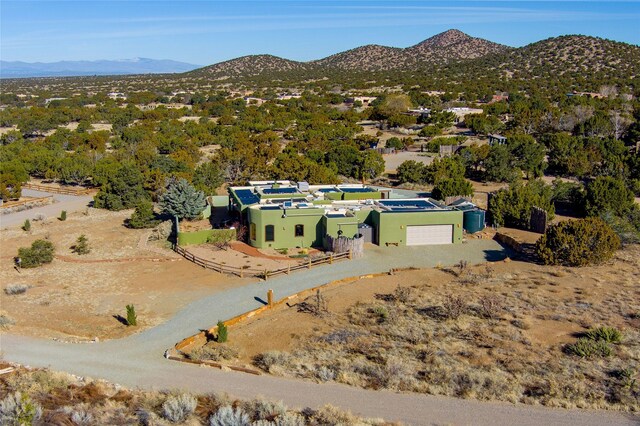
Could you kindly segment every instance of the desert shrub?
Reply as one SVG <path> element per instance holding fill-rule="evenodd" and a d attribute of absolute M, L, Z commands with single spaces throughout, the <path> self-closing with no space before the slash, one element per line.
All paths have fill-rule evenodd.
<path fill-rule="evenodd" d="M 351 414 L 333 406 L 329 405 L 325 405 L 315 412 L 313 413 L 312 418 L 316 424 L 323 425 L 350 425 L 357 424 L 358 420 Z"/>
<path fill-rule="evenodd" d="M 73 248 L 73 252 L 79 255 L 83 255 L 87 254 L 91 251 L 89 246 L 87 237 L 83 234 L 77 238 L 76 243 Z"/>
<path fill-rule="evenodd" d="M 613 212 L 617 215 L 623 215 L 634 207 L 634 200 L 632 191 L 628 189 L 623 180 L 608 176 L 602 176 L 597 178 L 587 186 L 585 200 L 585 210 L 588 216 L 598 216 L 603 212 L 609 210 Z"/>
<path fill-rule="evenodd" d="M 60 215 L 59 218 L 60 221 L 66 221 L 67 217 L 67 212 L 66 210 L 62 210 Z"/>
<path fill-rule="evenodd" d="M 137 326 L 137 314 L 136 314 L 134 305 L 130 304 L 131 305 L 126 305 L 126 321 L 128 326 Z"/>
<path fill-rule="evenodd" d="M 616 328 L 603 326 L 605 327 L 600 327 L 591 329 L 585 333 L 585 337 L 595 341 L 603 341 L 609 343 L 620 343 L 622 340 L 622 333 L 618 330 Z"/>
<path fill-rule="evenodd" d="M 529 230 L 531 211 L 534 206 L 544 209 L 548 214 L 549 220 L 553 218 L 555 210 L 552 200 L 552 188 L 541 181 L 535 181 L 530 181 L 527 185 L 517 184 L 513 185 L 507 190 L 502 190 L 498 191 L 490 198 L 489 205 L 489 212 L 492 218 L 493 224 L 511 226 Z"/>
<path fill-rule="evenodd" d="M 277 351 L 268 351 L 263 353 L 256 356 L 254 361 L 255 365 L 262 369 L 266 371 L 270 371 L 271 367 L 276 366 L 280 366 L 287 365 L 290 361 L 291 357 L 288 353 Z"/>
<path fill-rule="evenodd" d="M 22 228 L 25 232 L 29 232 L 31 229 L 31 223 L 29 219 L 26 219 L 24 223 L 23 224 Z"/>
<path fill-rule="evenodd" d="M 94 418 L 92 414 L 84 408 L 72 407 L 63 407 L 62 412 L 68 415 L 72 423 L 77 426 L 89 426 L 95 424 Z"/>
<path fill-rule="evenodd" d="M 606 211 L 600 214 L 600 218 L 611 227 L 620 239 L 623 245 L 630 244 L 636 244 L 640 243 L 640 209 L 632 209 L 627 213 L 620 216 L 611 211 Z"/>
<path fill-rule="evenodd" d="M 218 343 L 223 343 L 227 342 L 228 338 L 228 329 L 226 325 L 222 321 L 218 321 L 217 326 L 217 328 L 218 334 L 216 339 Z"/>
<path fill-rule="evenodd" d="M 274 422 L 275 426 L 306 426 L 306 421 L 304 417 L 298 414 L 292 413 L 286 413 L 277 417 Z"/>
<path fill-rule="evenodd" d="M 18 251 L 18 256 L 21 260 L 21 267 L 26 268 L 32 268 L 40 266 L 44 264 L 52 262 L 54 253 L 54 246 L 50 241 L 42 240 L 37 240 L 32 243 L 31 248 L 20 248 Z"/>
<path fill-rule="evenodd" d="M 372 312 L 376 318 L 376 319 L 378 323 L 382 323 L 386 321 L 389 317 L 389 312 L 386 307 L 378 305 L 372 308 Z"/>
<path fill-rule="evenodd" d="M 402 303 L 406 303 L 410 301 L 412 297 L 412 289 L 409 287 L 404 287 L 399 285 L 394 291 L 394 299 Z"/>
<path fill-rule="evenodd" d="M 191 359 L 202 361 L 205 360 L 217 361 L 235 359 L 238 355 L 238 351 L 235 349 L 226 345 L 214 344 L 207 344 L 190 352 L 187 356 Z"/>
<path fill-rule="evenodd" d="M 18 391 L 7 395 L 0 403 L 0 424 L 10 426 L 16 425 L 14 426 L 30 425 L 39 420 L 42 414 L 42 407 L 37 403 L 30 400 L 29 396 Z"/>
<path fill-rule="evenodd" d="M 566 221 L 550 226 L 536 244 L 536 252 L 543 263 L 570 266 L 583 266 L 601 263 L 610 259 L 621 244 L 620 239 L 609 225 L 598 218 L 589 218 L 580 220 Z"/>
<path fill-rule="evenodd" d="M 465 300 L 460 296 L 448 295 L 443 302 L 443 315 L 448 319 L 456 319 L 466 312 L 467 306 Z"/>
<path fill-rule="evenodd" d="M 170 396 L 162 405 L 162 413 L 163 417 L 173 423 L 182 423 L 192 414 L 193 414 L 197 405 L 197 401 L 194 396 L 187 394 L 181 394 L 176 396 Z"/>
<path fill-rule="evenodd" d="M 146 200 L 142 200 L 136 205 L 135 209 L 130 218 L 127 222 L 127 226 L 134 229 L 152 228 L 159 224 L 160 220 L 157 219 L 153 210 L 153 205 L 151 201 Z"/>
<path fill-rule="evenodd" d="M 438 153 L 441 145 L 458 145 L 464 142 L 468 138 L 464 136 L 454 136 L 452 137 L 436 137 L 431 140 L 427 144 L 427 149 L 429 152 Z"/>
<path fill-rule="evenodd" d="M 480 298 L 479 303 L 479 307 L 478 311 L 481 317 L 489 319 L 498 319 L 502 313 L 504 309 L 502 302 L 499 298 L 493 295 L 488 295 Z"/>
<path fill-rule="evenodd" d="M 242 409 L 238 407 L 234 410 L 231 406 L 228 405 L 221 408 L 214 414 L 209 418 L 209 426 L 250 426 L 250 418 Z"/>
<path fill-rule="evenodd" d="M 24 294 L 27 290 L 28 290 L 29 286 L 21 284 L 14 284 L 7 286 L 4 290 L 5 294 L 10 295 Z"/>
<path fill-rule="evenodd" d="M 332 381 L 335 379 L 336 375 L 335 371 L 334 371 L 326 366 L 320 366 L 316 371 L 316 376 L 320 381 L 325 382 Z"/>
<path fill-rule="evenodd" d="M 243 411 L 244 411 L 254 420 L 271 420 L 277 417 L 284 415 L 288 408 L 280 401 L 278 402 L 270 401 L 263 399 L 256 399 L 254 400 L 248 401 L 242 404 Z"/>
<path fill-rule="evenodd" d="M 593 340 L 589 338 L 580 338 L 576 343 L 567 345 L 565 348 L 566 353 L 584 358 L 589 358 L 594 356 L 607 357 L 611 355 L 611 349 L 607 342 L 600 340 Z"/>
<path fill-rule="evenodd" d="M 432 191 L 432 197 L 439 200 L 444 200 L 448 197 L 453 196 L 467 196 L 473 194 L 473 188 L 470 182 L 463 177 L 456 177 L 458 178 L 442 179 L 437 182 L 436 183 Z"/>

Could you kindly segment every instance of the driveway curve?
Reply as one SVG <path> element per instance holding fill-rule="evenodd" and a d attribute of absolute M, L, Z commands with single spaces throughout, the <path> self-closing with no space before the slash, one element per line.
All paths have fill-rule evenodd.
<path fill-rule="evenodd" d="M 436 424 L 537 425 L 640 425 L 640 417 L 621 413 L 598 411 L 568 410 L 490 402 L 482 402 L 435 396 L 366 390 L 335 383 L 318 384 L 311 382 L 264 375 L 258 376 L 172 362 L 163 358 L 163 351 L 183 338 L 215 324 L 218 320 L 229 318 L 260 306 L 259 297 L 264 299 L 267 289 L 273 289 L 278 299 L 308 288 L 343 278 L 387 271 L 391 268 L 414 267 L 430 267 L 440 264 L 452 264 L 462 259 L 472 263 L 502 259 L 506 254 L 502 247 L 491 240 L 474 240 L 462 245 L 446 246 L 388 248 L 370 248 L 364 258 L 319 267 L 306 271 L 221 292 L 192 303 L 165 323 L 126 338 L 96 343 L 71 344 L 9 334 L 0 335 L 0 349 L 7 360 L 33 366 L 46 367 L 79 375 L 101 378 L 130 387 L 161 389 L 176 388 L 200 392 L 224 391 L 241 398 L 252 398 L 258 395 L 281 400 L 291 407 L 316 407 L 329 403 L 366 417 L 378 417 L 418 425 Z"/>

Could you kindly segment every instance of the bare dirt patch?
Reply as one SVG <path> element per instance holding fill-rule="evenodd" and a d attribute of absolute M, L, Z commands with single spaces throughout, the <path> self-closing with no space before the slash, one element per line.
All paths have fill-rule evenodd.
<path fill-rule="evenodd" d="M 17 295 L 0 294 L 0 303 L 6 314 L 16 322 L 10 332 L 47 337 L 70 338 L 117 338 L 163 322 L 188 303 L 210 294 L 242 284 L 247 281 L 202 269 L 160 245 L 144 244 L 149 231 L 128 229 L 123 226 L 123 221 L 131 215 L 131 211 L 109 212 L 90 208 L 87 213 L 70 214 L 65 222 L 53 218 L 45 222 L 33 222 L 31 232 L 27 233 L 19 229 L 0 230 L 1 253 L 0 260 L 0 279 L 3 289 L 10 285 L 21 284 L 29 287 L 25 293 Z M 12 266 L 19 247 L 28 247 L 35 239 L 49 239 L 56 246 L 56 257 L 51 264 L 19 272 Z M 126 304 L 135 304 L 140 326 L 134 328 L 125 326 L 113 316 L 124 315 Z M 82 256 L 72 253 L 71 248 L 82 233 L 88 238 L 91 252 Z"/>
<path fill-rule="evenodd" d="M 239 354 L 236 362 L 260 367 L 273 374 L 322 381 L 334 381 L 366 388 L 381 388 L 491 400 L 502 400 L 560 407 L 600 408 L 636 411 L 640 408 L 640 390 L 636 385 L 640 368 L 640 246 L 631 246 L 618 253 L 614 261 L 605 265 L 581 268 L 550 267 L 517 261 L 508 261 L 470 267 L 405 271 L 394 274 L 352 280 L 322 292 L 328 301 L 329 313 L 318 317 L 299 310 L 299 305 L 281 306 L 258 317 L 230 328 L 229 343 Z M 611 356 L 582 358 L 566 353 L 567 345 L 575 343 L 588 329 L 600 326 L 615 327 L 623 333 L 623 343 L 610 344 Z"/>

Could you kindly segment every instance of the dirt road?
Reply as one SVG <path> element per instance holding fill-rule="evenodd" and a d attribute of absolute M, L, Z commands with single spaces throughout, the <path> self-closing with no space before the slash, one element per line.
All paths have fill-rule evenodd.
<path fill-rule="evenodd" d="M 0 348 L 5 359 L 29 365 L 47 367 L 80 375 L 102 378 L 131 387 L 187 389 L 200 392 L 223 391 L 242 398 L 251 398 L 260 395 L 273 399 L 280 399 L 292 407 L 315 407 L 330 403 L 366 417 L 380 417 L 416 425 L 438 424 L 511 425 L 639 425 L 640 418 L 625 414 L 600 411 L 559 410 L 499 403 L 488 403 L 450 398 L 366 390 L 333 383 L 321 384 L 263 375 L 257 376 L 242 373 L 222 371 L 168 361 L 163 358 L 163 351 L 185 336 L 216 323 L 218 319 L 225 319 L 258 306 L 257 297 L 263 297 L 269 287 L 275 289 L 278 298 L 312 286 L 347 277 L 388 270 L 393 267 L 428 267 L 438 263 L 452 264 L 463 258 L 474 264 L 488 259 L 497 260 L 506 254 L 494 241 L 476 240 L 460 246 L 437 246 L 418 248 L 380 248 L 368 251 L 365 258 L 321 267 L 300 273 L 221 292 L 190 304 L 170 320 L 158 326 L 127 338 L 97 343 L 71 344 L 7 334 L 0 335 Z"/>
<path fill-rule="evenodd" d="M 58 217 L 63 209 L 69 213 L 82 210 L 87 207 L 93 199 L 93 196 L 78 196 L 55 194 L 44 192 L 25 189 L 22 192 L 24 196 L 33 197 L 44 197 L 53 195 L 54 200 L 53 204 L 8 214 L 0 215 L 0 229 L 21 225 L 27 219 L 31 220 L 38 215 L 43 215 L 45 220 Z"/>

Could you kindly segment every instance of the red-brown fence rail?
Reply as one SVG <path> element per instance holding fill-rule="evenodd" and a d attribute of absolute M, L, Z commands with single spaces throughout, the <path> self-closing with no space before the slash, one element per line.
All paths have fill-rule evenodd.
<path fill-rule="evenodd" d="M 44 185 L 27 182 L 22 185 L 23 188 L 46 192 L 52 193 L 56 193 L 66 195 L 74 195 L 78 196 L 83 195 L 89 195 L 95 192 L 95 189 L 79 188 L 73 188 L 63 187 Z"/>
<path fill-rule="evenodd" d="M 242 278 L 247 277 L 258 277 L 266 279 L 282 274 L 287 274 L 297 271 L 310 268 L 324 264 L 331 264 L 335 261 L 347 259 L 352 259 L 351 251 L 337 254 L 331 254 L 320 257 L 310 258 L 306 262 L 274 270 L 261 270 L 223 265 L 200 257 L 195 255 L 179 245 L 175 244 L 173 247 L 174 251 L 182 256 L 186 259 L 206 269 L 210 269 L 220 273 L 235 275 Z"/>

